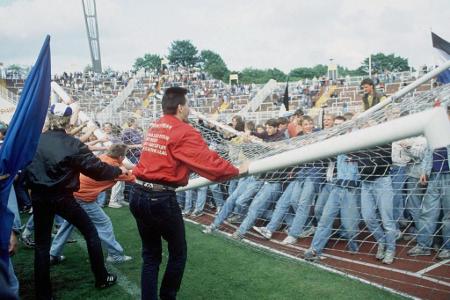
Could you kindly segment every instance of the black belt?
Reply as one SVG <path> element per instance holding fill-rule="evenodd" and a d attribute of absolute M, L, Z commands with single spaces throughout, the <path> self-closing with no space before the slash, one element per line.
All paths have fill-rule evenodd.
<path fill-rule="evenodd" d="M 164 185 L 158 184 L 153 183 L 144 181 L 137 179 L 136 179 L 135 183 L 140 185 L 146 188 L 147 189 L 154 191 L 175 191 L 176 188 Z"/>

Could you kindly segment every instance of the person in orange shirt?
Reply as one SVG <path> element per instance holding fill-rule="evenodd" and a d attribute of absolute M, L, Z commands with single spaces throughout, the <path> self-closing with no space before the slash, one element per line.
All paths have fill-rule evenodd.
<path fill-rule="evenodd" d="M 122 247 L 116 240 L 114 234 L 112 224 L 110 219 L 102 209 L 96 202 L 97 195 L 113 186 L 118 181 L 134 182 L 136 176 L 129 174 L 124 174 L 112 180 L 97 181 L 82 174 L 80 176 L 80 189 L 74 193 L 75 199 L 86 212 L 95 226 L 99 236 L 104 245 L 106 245 L 108 256 L 106 261 L 116 263 L 128 261 L 132 259 L 130 256 L 126 256 Z M 66 221 L 64 221 L 53 240 L 50 252 L 51 258 L 51 262 L 56 263 L 63 261 L 65 257 L 61 255 L 64 245 L 69 238 L 74 228 L 74 226 Z M 127 146 L 123 144 L 113 144 L 106 154 L 99 156 L 100 160 L 110 165 L 120 167 L 125 156 Z"/>

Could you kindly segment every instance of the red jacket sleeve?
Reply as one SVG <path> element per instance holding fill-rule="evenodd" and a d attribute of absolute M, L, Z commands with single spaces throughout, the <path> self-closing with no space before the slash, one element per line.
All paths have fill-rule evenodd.
<path fill-rule="evenodd" d="M 172 153 L 174 157 L 187 165 L 189 169 L 197 173 L 201 176 L 213 181 L 224 181 L 239 174 L 239 170 L 227 161 L 221 157 L 215 152 L 209 149 L 207 145 L 199 133 L 194 128 L 185 133 L 177 143 L 173 145 Z"/>

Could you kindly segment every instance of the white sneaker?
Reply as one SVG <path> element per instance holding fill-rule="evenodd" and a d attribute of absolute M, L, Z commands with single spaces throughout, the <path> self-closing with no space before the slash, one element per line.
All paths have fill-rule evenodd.
<path fill-rule="evenodd" d="M 265 227 L 259 227 L 253 226 L 253 228 L 254 230 L 265 238 L 268 239 L 270 239 L 272 235 L 272 232 L 270 231 Z"/>
<path fill-rule="evenodd" d="M 299 238 L 304 238 L 314 235 L 315 231 L 316 231 L 316 227 L 312 226 L 311 227 L 306 230 L 305 230 L 300 234 Z"/>
<path fill-rule="evenodd" d="M 108 205 L 109 208 L 121 208 L 122 206 L 122 205 L 116 202 L 110 202 Z"/>
<path fill-rule="evenodd" d="M 437 258 L 442 260 L 450 258 L 450 250 L 446 249 L 444 249 L 440 251 L 437 257 Z"/>
<path fill-rule="evenodd" d="M 238 240 L 239 241 L 243 239 L 244 237 L 237 229 L 232 235 L 231 237 L 235 240 Z"/>
<path fill-rule="evenodd" d="M 212 225 L 205 226 L 205 228 L 201 231 L 206 234 L 210 234 L 218 229 L 213 225 L 211 224 Z"/>
<path fill-rule="evenodd" d="M 297 242 L 297 238 L 296 238 L 292 236 L 287 236 L 281 243 L 281 244 L 286 245 L 291 245 L 296 243 Z"/>
<path fill-rule="evenodd" d="M 384 255 L 384 260 L 383 258 L 382 263 L 387 264 L 392 264 L 394 260 L 395 256 L 395 252 L 393 251 L 388 251 L 390 250 L 386 251 Z"/>
<path fill-rule="evenodd" d="M 375 257 L 379 260 L 383 260 L 385 256 L 384 245 L 385 244 L 378 243 L 378 247 L 377 252 Z"/>
<path fill-rule="evenodd" d="M 125 255 L 121 256 L 110 256 L 109 254 L 106 260 L 106 261 L 112 263 L 121 263 L 126 262 L 132 260 L 132 257 L 130 256 Z"/>

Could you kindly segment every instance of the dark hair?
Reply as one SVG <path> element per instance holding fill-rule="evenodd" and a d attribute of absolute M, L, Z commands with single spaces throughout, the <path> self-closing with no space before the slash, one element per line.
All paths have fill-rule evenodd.
<path fill-rule="evenodd" d="M 175 115 L 177 112 L 178 105 L 185 105 L 187 100 L 186 99 L 185 95 L 189 92 L 185 89 L 180 87 L 171 87 L 166 90 L 162 99 L 162 106 L 163 114 L 168 115 Z"/>
<path fill-rule="evenodd" d="M 282 124 L 288 124 L 289 122 L 289 120 L 287 118 L 283 117 L 279 117 L 277 121 L 278 121 L 279 125 Z"/>
<path fill-rule="evenodd" d="M 238 115 L 234 115 L 232 119 L 234 119 L 236 122 L 236 126 L 234 128 L 235 130 L 243 132 L 245 129 L 245 124 L 242 117 Z"/>
<path fill-rule="evenodd" d="M 343 115 L 346 120 L 347 122 L 347 120 L 351 120 L 353 118 L 354 114 L 350 112 L 345 112 L 347 113 L 343 113 L 345 114 Z"/>
<path fill-rule="evenodd" d="M 309 116 L 308 115 L 304 115 L 302 121 L 302 126 L 304 121 L 308 121 L 314 124 L 314 123 L 313 119 Z"/>
<path fill-rule="evenodd" d="M 293 115 L 299 116 L 303 116 L 304 114 L 303 110 L 301 109 L 297 109 L 294 113 Z"/>
<path fill-rule="evenodd" d="M 266 121 L 265 125 L 268 126 L 275 127 L 277 128 L 279 124 L 278 120 L 274 119 L 270 119 Z"/>
<path fill-rule="evenodd" d="M 107 152 L 108 157 L 117 158 L 125 156 L 127 149 L 127 145 L 123 144 L 114 144 L 110 146 Z"/>
<path fill-rule="evenodd" d="M 246 128 L 250 131 L 254 131 L 256 127 L 255 128 L 255 123 L 252 121 L 247 121 L 245 124 Z"/>
<path fill-rule="evenodd" d="M 362 80 L 360 86 L 362 86 L 366 84 L 373 86 L 374 86 L 374 84 L 373 80 L 369 78 L 366 78 Z"/>
<path fill-rule="evenodd" d="M 336 115 L 335 120 L 340 120 L 345 122 L 346 120 L 347 119 L 343 116 L 337 116 Z"/>

